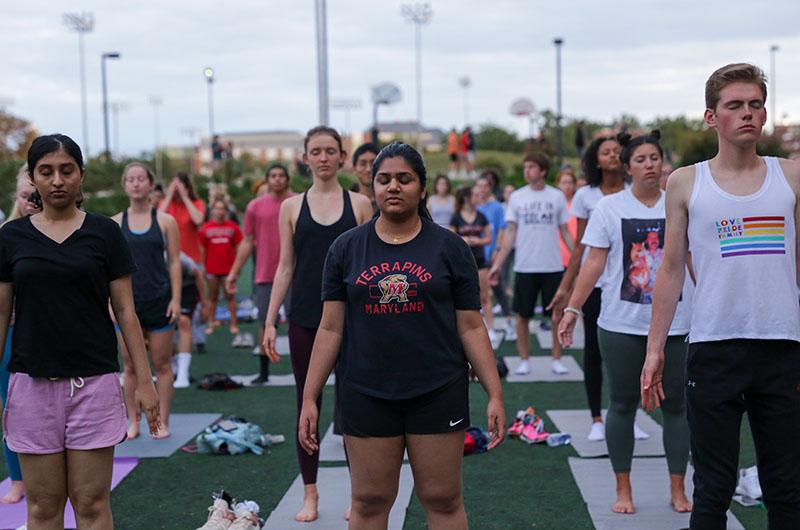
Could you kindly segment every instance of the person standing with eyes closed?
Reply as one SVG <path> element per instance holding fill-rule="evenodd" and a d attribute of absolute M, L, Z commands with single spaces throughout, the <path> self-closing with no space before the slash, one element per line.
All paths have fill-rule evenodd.
<path fill-rule="evenodd" d="M 415 492 L 424 508 L 429 529 L 467 529 L 467 519 L 462 496 L 462 465 L 465 430 L 470 424 L 468 361 L 489 397 L 486 411 L 490 450 L 503 441 L 505 416 L 501 385 L 488 335 L 480 313 L 480 292 L 476 259 L 484 254 L 472 251 L 462 237 L 432 222 L 426 207 L 426 171 L 421 154 L 406 144 L 392 143 L 380 152 L 373 166 L 373 186 L 380 213 L 368 222 L 338 237 L 326 256 L 322 292 L 324 308 L 311 359 L 298 426 L 300 444 L 310 454 L 319 454 L 318 399 L 330 371 L 340 360 L 342 421 L 350 467 L 352 509 L 349 528 L 354 530 L 387 528 L 389 512 L 395 500 L 404 452 L 407 448 L 414 476 Z M 484 238 L 491 239 L 486 228 Z"/>
<path fill-rule="evenodd" d="M 641 397 L 644 408 L 658 407 L 670 394 L 663 381 L 666 363 L 664 348 L 679 298 L 689 249 L 696 285 L 691 318 L 685 392 L 694 472 L 694 505 L 690 523 L 692 530 L 726 529 L 726 513 L 736 488 L 742 415 L 746 410 L 756 450 L 758 474 L 770 530 L 800 529 L 800 307 L 798 303 L 798 223 L 800 216 L 800 164 L 796 161 L 759 156 L 756 147 L 766 120 L 767 85 L 764 73 L 753 64 L 729 64 L 713 72 L 705 84 L 705 124 L 717 131 L 718 152 L 712 159 L 675 170 L 666 183 L 666 237 L 660 270 L 653 293 L 653 315 L 648 337 L 647 356 L 641 374 Z"/>
<path fill-rule="evenodd" d="M 278 362 L 280 357 L 275 348 L 277 334 L 275 325 L 279 310 L 291 285 L 288 334 L 291 360 L 296 383 L 297 412 L 299 416 L 312 348 L 322 314 L 321 288 L 324 259 L 329 247 L 338 236 L 350 229 L 369 220 L 373 214 L 372 206 L 367 196 L 345 190 L 337 179 L 337 174 L 346 159 L 339 133 L 331 127 L 319 126 L 310 130 L 305 137 L 303 161 L 312 171 L 313 184 L 305 193 L 288 198 L 282 203 L 279 214 L 280 258 L 273 285 L 265 324 L 263 345 L 272 362 Z M 295 518 L 303 523 L 317 519 L 319 496 L 316 485 L 319 455 L 310 455 L 297 443 L 297 454 L 305 487 L 303 506 Z"/>
<path fill-rule="evenodd" d="M 118 377 L 117 342 L 109 308 L 109 300 L 134 366 L 138 399 L 147 417 L 150 432 L 156 434 L 160 428 L 159 405 L 133 300 L 130 275 L 137 269 L 120 227 L 110 219 L 79 210 L 77 206 L 85 173 L 82 154 L 76 142 L 63 134 L 36 137 L 27 153 L 30 178 L 41 197 L 42 212 L 7 223 L 0 230 L 0 343 L 4 342 L 13 307 L 16 317 L 8 370 L 12 373 L 3 418 L 5 437 L 10 448 L 19 454 L 28 509 L 28 527 L 34 530 L 64 528 L 63 515 L 67 498 L 72 502 L 79 528 L 113 528 L 110 499 L 114 446 L 125 439 L 127 421 Z"/>

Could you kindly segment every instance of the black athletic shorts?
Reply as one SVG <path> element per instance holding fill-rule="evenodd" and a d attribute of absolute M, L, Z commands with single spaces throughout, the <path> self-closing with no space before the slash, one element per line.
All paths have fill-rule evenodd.
<path fill-rule="evenodd" d="M 362 437 L 392 437 L 406 434 L 440 434 L 461 431 L 470 426 L 468 380 L 467 375 L 463 374 L 435 390 L 413 398 L 396 400 L 377 398 L 352 389 L 346 382 L 341 385 L 339 398 L 342 410 L 342 431 L 347 435 Z"/>
<path fill-rule="evenodd" d="M 171 293 L 168 293 L 154 300 L 137 303 L 135 303 L 135 311 L 140 323 L 141 327 L 144 331 L 155 332 L 167 331 L 173 327 L 166 314 L 171 298 Z"/>
<path fill-rule="evenodd" d="M 199 293 L 196 285 L 192 284 L 192 285 L 183 286 L 181 293 L 181 314 L 191 318 L 195 310 L 195 308 L 199 300 Z"/>
<path fill-rule="evenodd" d="M 513 310 L 521 317 L 530 319 L 533 315 L 535 306 L 540 294 L 543 308 L 550 304 L 557 290 L 563 276 L 563 272 L 554 272 L 550 273 L 515 273 L 514 284 Z M 550 316 L 550 311 L 545 311 L 545 315 Z"/>

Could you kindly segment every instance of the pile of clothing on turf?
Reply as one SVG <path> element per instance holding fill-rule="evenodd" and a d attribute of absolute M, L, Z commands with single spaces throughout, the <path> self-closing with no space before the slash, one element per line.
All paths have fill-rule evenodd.
<path fill-rule="evenodd" d="M 238 502 L 227 492 L 223 490 L 212 494 L 213 504 L 209 507 L 207 521 L 196 530 L 260 530 L 264 522 L 259 515 L 260 506 L 255 502 L 250 500 Z"/>
<path fill-rule="evenodd" d="M 246 420 L 245 418 L 230 416 L 215 423 L 208 427 L 196 437 L 195 442 L 194 452 L 201 454 L 235 455 L 251 452 L 257 455 L 263 454 L 265 448 L 285 442 L 285 438 L 282 434 L 275 435 L 263 432 L 261 427 Z"/>

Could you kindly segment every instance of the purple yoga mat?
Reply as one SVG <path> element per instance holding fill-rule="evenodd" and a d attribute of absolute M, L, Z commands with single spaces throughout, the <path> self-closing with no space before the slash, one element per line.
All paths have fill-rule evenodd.
<path fill-rule="evenodd" d="M 0 504 L 0 530 L 15 530 L 27 521 L 26 503 L 24 499 L 20 502 L 12 505 Z M 111 488 L 114 489 L 138 464 L 138 459 L 131 457 L 124 457 L 120 458 L 114 458 L 112 480 Z M 64 525 L 66 529 L 76 529 L 76 524 L 75 515 L 71 504 L 68 502 L 65 508 Z M 10 489 L 10 479 L 7 478 L 0 483 L 0 497 L 4 496 Z"/>

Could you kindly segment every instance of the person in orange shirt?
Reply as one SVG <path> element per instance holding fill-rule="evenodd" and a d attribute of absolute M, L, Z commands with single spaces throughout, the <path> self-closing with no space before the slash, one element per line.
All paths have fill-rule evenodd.
<path fill-rule="evenodd" d="M 449 169 L 451 174 L 455 175 L 460 169 L 459 144 L 459 136 L 454 126 L 448 136 L 448 153 L 450 162 Z"/>
<path fill-rule="evenodd" d="M 571 212 L 571 204 L 577 188 L 577 180 L 574 169 L 569 166 L 565 166 L 560 170 L 556 180 L 556 185 L 564 194 L 567 200 L 567 207 L 570 212 L 570 217 L 567 226 L 574 239 L 577 237 L 577 218 Z M 563 239 L 560 239 L 560 247 L 562 258 L 565 268 L 568 266 L 571 254 Z"/>
<path fill-rule="evenodd" d="M 180 249 L 197 263 L 201 262 L 201 256 L 198 238 L 198 228 L 203 224 L 205 215 L 205 204 L 198 198 L 190 178 L 185 172 L 176 172 L 167 189 L 165 198 L 160 203 L 158 211 L 167 213 L 173 216 L 177 222 L 180 236 Z"/>

